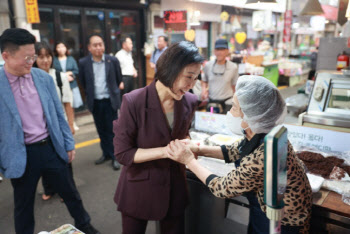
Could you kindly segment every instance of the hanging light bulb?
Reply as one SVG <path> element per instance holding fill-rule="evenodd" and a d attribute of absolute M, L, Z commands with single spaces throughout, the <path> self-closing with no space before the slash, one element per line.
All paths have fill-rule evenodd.
<path fill-rule="evenodd" d="M 321 5 L 318 0 L 308 0 L 300 14 L 301 15 L 320 15 L 324 14 L 324 12 L 321 6 Z"/>

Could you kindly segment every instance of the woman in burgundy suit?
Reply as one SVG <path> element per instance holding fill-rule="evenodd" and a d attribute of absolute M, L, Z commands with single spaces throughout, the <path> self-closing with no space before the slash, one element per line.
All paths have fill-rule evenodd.
<path fill-rule="evenodd" d="M 114 200 L 118 206 L 118 210 L 122 213 L 123 234 L 132 234 L 145 233 L 148 220 L 159 220 L 162 234 L 177 234 L 184 233 L 184 211 L 188 201 L 187 187 L 185 177 L 185 166 L 168 159 L 165 149 L 168 143 L 175 139 L 183 139 L 188 137 L 188 133 L 197 103 L 197 97 L 187 91 L 193 87 L 198 77 L 203 59 L 194 45 L 189 42 L 182 41 L 171 46 L 160 57 L 156 65 L 157 70 L 154 81 L 148 86 L 133 91 L 124 95 L 119 119 L 114 122 L 114 143 L 116 159 L 123 165 Z"/>

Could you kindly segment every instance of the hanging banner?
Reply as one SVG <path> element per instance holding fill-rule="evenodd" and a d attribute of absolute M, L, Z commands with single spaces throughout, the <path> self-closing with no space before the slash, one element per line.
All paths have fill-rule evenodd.
<path fill-rule="evenodd" d="M 338 3 L 338 17 L 337 22 L 342 26 L 347 22 L 346 13 L 347 8 L 349 0 L 339 0 Z"/>
<path fill-rule="evenodd" d="M 40 23 L 39 11 L 38 6 L 37 0 L 25 0 L 25 4 L 27 17 L 27 22 L 32 24 L 35 23 Z"/>
<path fill-rule="evenodd" d="M 287 10 L 284 15 L 284 23 L 283 38 L 283 42 L 290 42 L 291 40 L 291 33 L 292 17 L 292 10 Z"/>

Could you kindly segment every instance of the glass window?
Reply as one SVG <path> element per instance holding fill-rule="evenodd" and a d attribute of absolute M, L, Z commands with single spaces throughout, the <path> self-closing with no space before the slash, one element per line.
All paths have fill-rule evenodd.
<path fill-rule="evenodd" d="M 329 100 L 328 107 L 331 108 L 342 109 L 346 110 L 350 110 L 350 88 L 340 88 L 332 87 Z"/>
<path fill-rule="evenodd" d="M 66 44 L 70 55 L 74 57 L 77 61 L 83 54 L 81 42 L 81 17 L 80 10 L 64 9 L 59 9 L 59 13 L 61 25 L 60 26 L 62 38 L 61 38 Z"/>
<path fill-rule="evenodd" d="M 44 8 L 40 7 L 39 9 L 40 19 L 41 23 L 32 25 L 32 28 L 40 31 L 40 37 L 41 41 L 43 41 L 49 44 L 52 49 L 54 46 L 55 41 L 54 40 L 55 36 L 54 29 L 53 10 L 52 8 Z"/>
<path fill-rule="evenodd" d="M 94 34 L 98 34 L 99 35 L 105 40 L 104 36 L 105 32 L 105 16 L 104 11 L 92 10 L 87 10 L 85 11 L 87 22 L 87 35 L 88 37 Z"/>
<path fill-rule="evenodd" d="M 134 67 L 138 70 L 137 49 L 137 34 L 136 36 L 137 29 L 136 24 L 137 26 L 137 17 L 136 13 L 132 12 L 109 11 L 108 14 L 110 25 L 109 24 L 110 32 L 110 50 L 111 54 L 115 55 L 122 47 L 120 41 L 123 36 L 127 36 L 130 37 L 133 43 L 133 49 L 132 54 L 134 62 Z M 138 80 L 141 74 L 139 74 L 138 78 L 134 80 L 134 87 L 137 88 L 138 86 Z"/>

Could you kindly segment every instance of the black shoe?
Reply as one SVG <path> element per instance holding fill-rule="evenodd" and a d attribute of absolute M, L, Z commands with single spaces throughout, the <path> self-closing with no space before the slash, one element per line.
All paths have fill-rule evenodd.
<path fill-rule="evenodd" d="M 78 227 L 78 229 L 86 234 L 99 234 L 101 233 L 97 230 L 96 230 L 90 223 L 86 225 L 81 227 Z"/>
<path fill-rule="evenodd" d="M 108 160 L 110 160 L 110 158 L 109 157 L 105 157 L 103 154 L 100 158 L 95 161 L 95 164 L 98 165 L 103 163 Z"/>
<path fill-rule="evenodd" d="M 116 161 L 118 160 L 113 160 L 112 162 L 112 166 L 114 170 L 119 170 L 120 168 L 120 164 Z"/>

